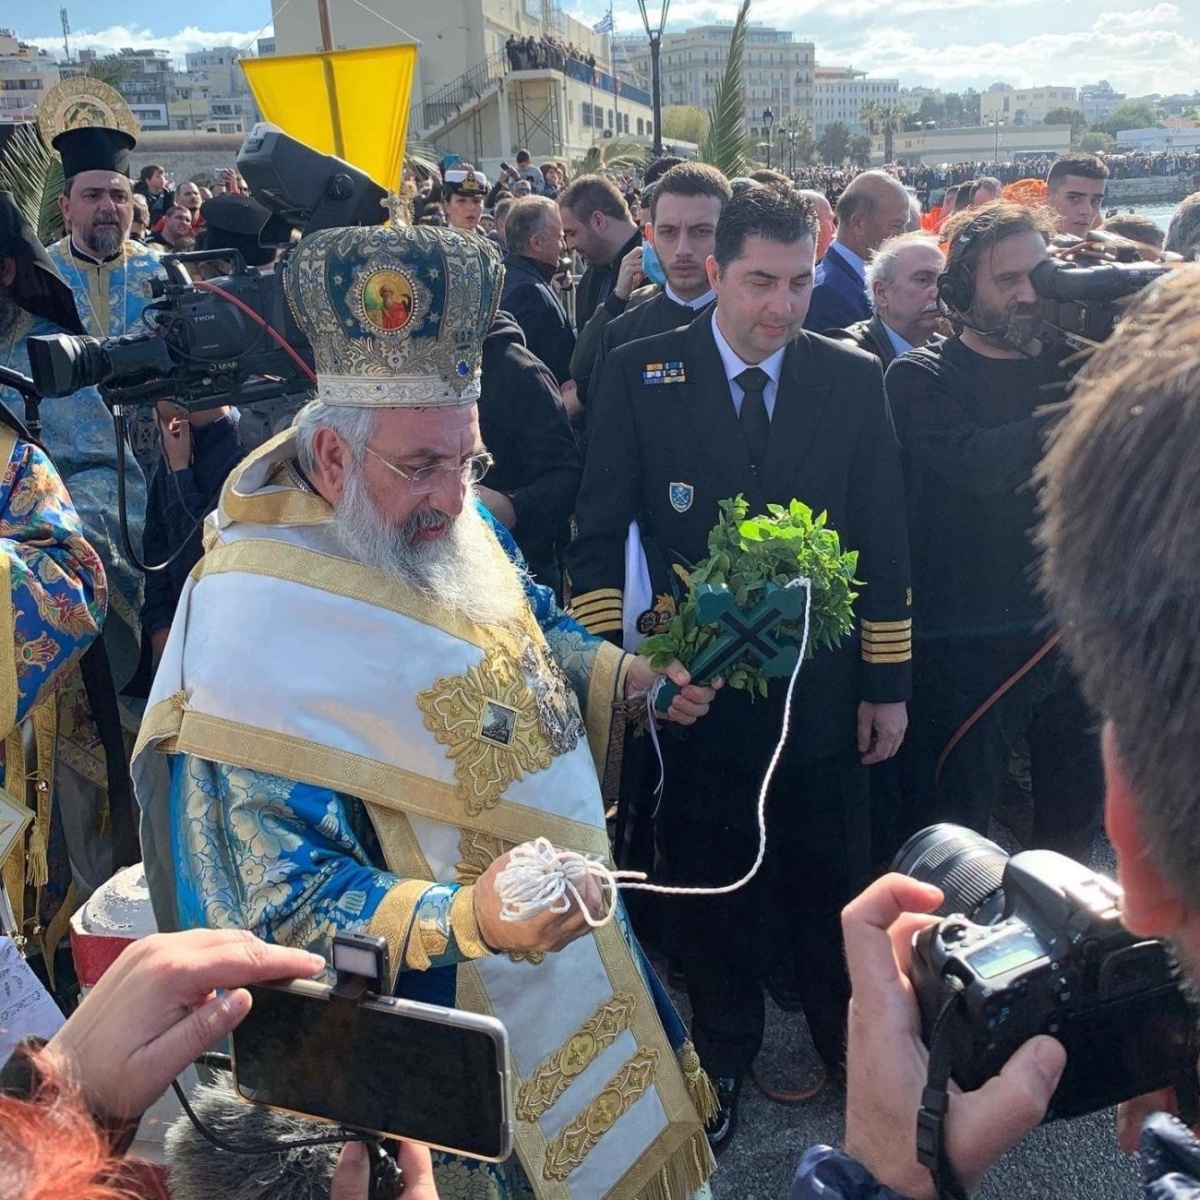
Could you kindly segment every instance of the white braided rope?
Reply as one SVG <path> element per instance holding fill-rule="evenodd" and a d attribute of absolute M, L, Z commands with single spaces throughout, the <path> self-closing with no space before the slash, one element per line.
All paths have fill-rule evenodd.
<path fill-rule="evenodd" d="M 618 888 L 648 891 L 664 895 L 689 896 L 713 896 L 729 894 L 742 888 L 754 878 L 764 862 L 767 843 L 765 809 L 770 786 L 790 733 L 792 701 L 796 682 L 804 661 L 810 631 L 812 580 L 798 577 L 786 586 L 806 588 L 803 631 L 799 652 L 787 689 L 780 734 L 760 787 L 757 804 L 759 840 L 757 856 L 748 871 L 735 882 L 717 887 L 668 886 L 647 882 L 645 873 L 610 869 L 600 858 L 554 847 L 545 837 L 517 846 L 511 853 L 510 861 L 496 879 L 496 891 L 501 903 L 500 919 L 508 921 L 524 920 L 546 910 L 560 915 L 570 909 L 572 902 L 577 903 L 590 927 L 599 929 L 612 921 L 616 911 L 615 896 Z M 582 900 L 579 889 L 588 876 L 598 879 L 603 895 L 610 900 L 602 917 L 594 919 Z M 662 758 L 654 728 L 654 688 L 648 695 L 649 726 L 662 773 Z"/>

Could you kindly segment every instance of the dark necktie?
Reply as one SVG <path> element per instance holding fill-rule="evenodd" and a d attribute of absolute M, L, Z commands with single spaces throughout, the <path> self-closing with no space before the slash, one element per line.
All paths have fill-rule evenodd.
<path fill-rule="evenodd" d="M 736 376 L 734 381 L 742 387 L 744 394 L 741 405 L 739 423 L 752 465 L 757 473 L 766 457 L 770 425 L 764 394 L 765 388 L 771 377 L 759 367 L 750 367 Z"/>

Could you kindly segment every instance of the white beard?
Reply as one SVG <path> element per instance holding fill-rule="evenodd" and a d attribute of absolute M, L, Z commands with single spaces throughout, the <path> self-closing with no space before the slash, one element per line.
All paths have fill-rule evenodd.
<path fill-rule="evenodd" d="M 352 469 L 334 514 L 334 528 L 339 541 L 351 558 L 413 587 L 438 606 L 450 610 L 479 625 L 515 628 L 529 607 L 518 570 L 497 546 L 492 532 L 474 506 L 472 491 L 459 517 L 449 518 L 430 509 L 418 509 L 402 527 L 383 520 L 373 503 L 359 467 Z M 427 542 L 414 542 L 414 533 L 448 522 L 448 528 L 441 537 Z"/>

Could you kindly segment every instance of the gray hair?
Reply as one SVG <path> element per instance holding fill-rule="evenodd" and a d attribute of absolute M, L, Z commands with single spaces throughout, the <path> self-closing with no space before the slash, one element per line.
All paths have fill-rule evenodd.
<path fill-rule="evenodd" d="M 886 239 L 872 255 L 866 267 L 865 280 L 866 288 L 874 308 L 875 302 L 874 284 L 878 280 L 886 287 L 891 285 L 895 280 L 897 261 L 904 250 L 913 246 L 928 246 L 940 250 L 936 238 L 923 231 L 918 230 L 904 233 Z"/>
<path fill-rule="evenodd" d="M 1182 201 L 1174 213 L 1168 228 L 1163 248 L 1180 254 L 1186 259 L 1200 259 L 1200 193 L 1196 193 Z"/>
<path fill-rule="evenodd" d="M 359 406 L 333 405 L 314 397 L 296 414 L 292 426 L 296 434 L 297 455 L 302 470 L 311 477 L 318 469 L 314 447 L 315 436 L 320 429 L 328 429 L 339 435 L 349 448 L 354 467 L 360 466 L 364 458 L 366 445 L 375 431 L 378 417 L 378 408 Z"/>
<path fill-rule="evenodd" d="M 515 199 L 504 218 L 504 237 L 509 251 L 520 255 L 529 248 L 532 237 L 543 233 L 549 214 L 558 207 L 553 200 L 543 196 L 531 195 Z"/>

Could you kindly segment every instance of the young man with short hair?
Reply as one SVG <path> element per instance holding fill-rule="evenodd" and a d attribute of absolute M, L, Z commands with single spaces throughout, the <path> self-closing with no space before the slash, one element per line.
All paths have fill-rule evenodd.
<path fill-rule="evenodd" d="M 1057 231 L 1082 238 L 1100 222 L 1100 210 L 1103 203 L 1109 171 L 1102 159 L 1083 151 L 1058 156 L 1047 174 L 1047 203 L 1055 215 Z"/>

